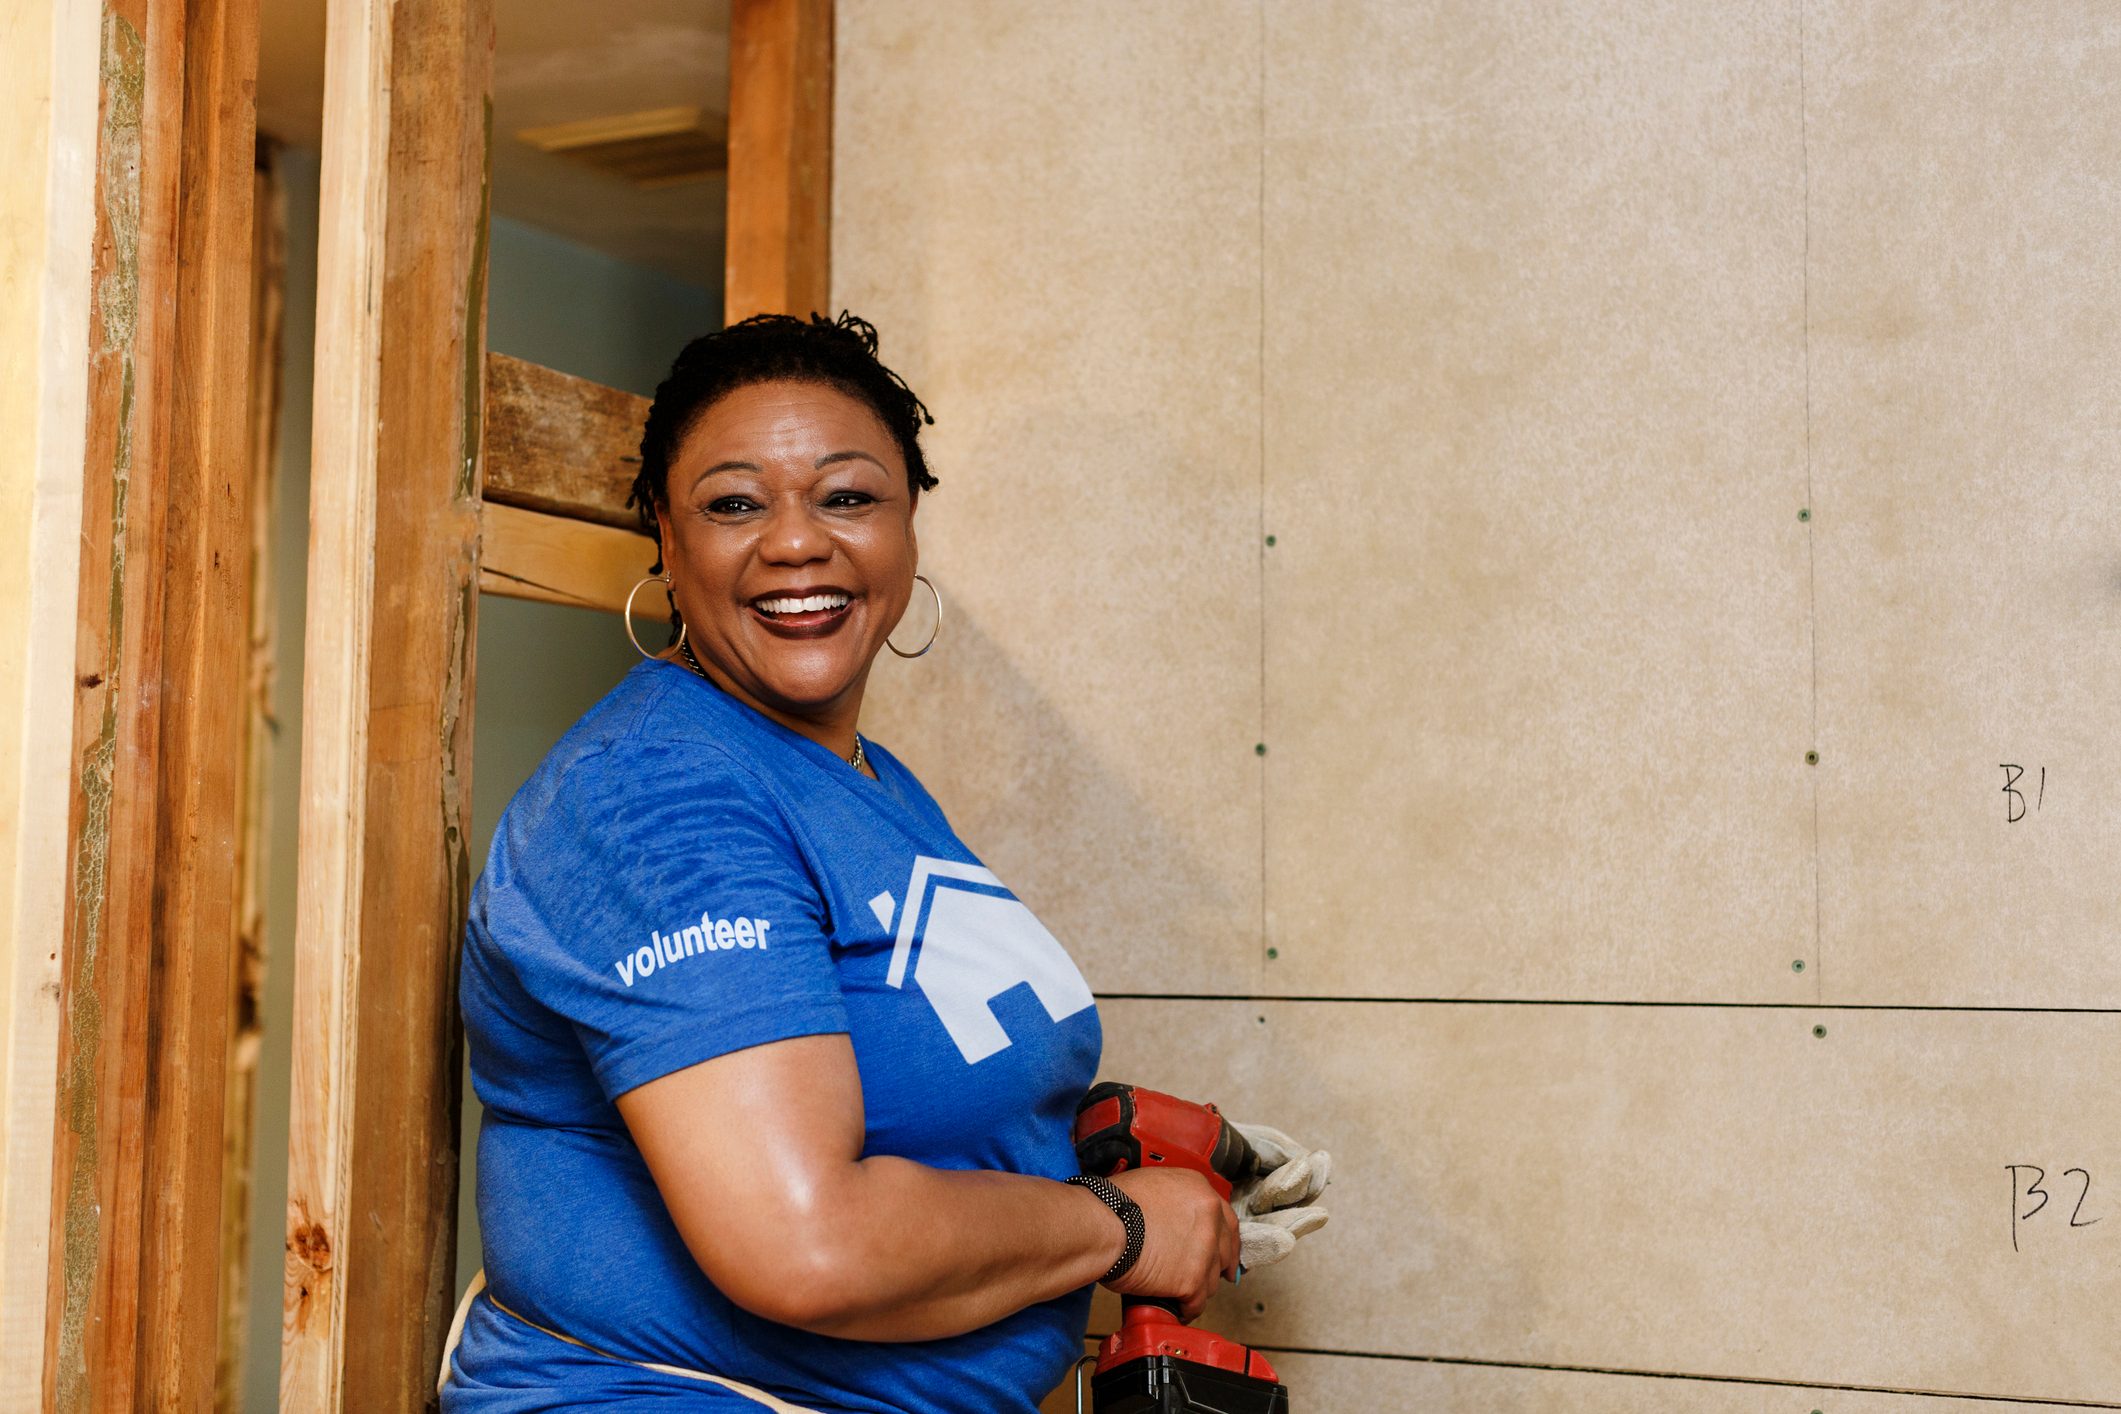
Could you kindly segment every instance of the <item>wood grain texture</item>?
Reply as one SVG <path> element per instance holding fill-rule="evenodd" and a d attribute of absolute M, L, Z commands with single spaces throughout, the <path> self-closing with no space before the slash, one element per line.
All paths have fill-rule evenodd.
<path fill-rule="evenodd" d="M 1967 14 L 1948 26 L 1915 22 L 1897 8 L 1825 2 L 1806 9 L 1811 189 L 1813 432 L 1819 640 L 1822 983 L 1835 1001 L 2121 1007 L 2121 949 L 2114 946 L 2116 860 L 2121 860 L 2121 734 L 2115 730 L 2121 675 L 2121 377 L 2121 11 L 2082 2 Z"/>
<path fill-rule="evenodd" d="M 0 969 L 0 1075 L 4 1075 L 4 1111 L 0 1111 L 0 1376 L 0 1411 L 23 1414 L 44 1409 L 49 1278 L 55 1197 L 52 1174 L 60 1075 L 62 958 L 69 894 L 69 818 L 72 788 L 73 673 L 79 606 L 95 208 L 93 183 L 99 134 L 100 3 L 62 0 L 12 10 L 0 56 L 0 128 L 11 136 L 0 148 L 0 424 L 11 432 L 0 444 Z"/>
<path fill-rule="evenodd" d="M 205 1408 L 214 1396 L 218 1336 L 222 1180 L 230 992 L 241 954 L 236 870 L 243 786 L 243 727 L 248 713 L 250 558 L 253 543 L 250 428 L 252 210 L 258 20 L 255 0 L 195 0 L 184 8 L 183 181 L 179 195 L 174 374 L 162 576 L 164 583 L 153 981 L 143 1268 L 146 1274 L 137 1346 L 141 1401 L 159 1408 Z"/>
<path fill-rule="evenodd" d="M 358 1010 L 375 547 L 377 533 L 377 439 L 382 317 L 372 293 L 383 286 L 393 5 L 387 0 L 328 9 L 324 141 L 320 174 L 317 323 L 314 375 L 298 854 L 300 872 L 296 927 L 280 1404 L 291 1411 L 335 1411 L 343 1407 L 347 1295 L 341 1250 L 352 1205 L 353 1060 L 360 1036 Z"/>
<path fill-rule="evenodd" d="M 729 324 L 758 313 L 830 313 L 830 222 L 833 169 L 833 116 L 834 0 L 734 0 L 731 7 L 728 196 L 726 231 L 725 319 Z"/>
<path fill-rule="evenodd" d="M 482 592 L 622 613 L 629 593 L 648 573 L 657 556 L 655 542 L 647 536 L 602 525 L 488 502 L 483 509 L 479 584 Z M 667 593 L 659 586 L 649 585 L 635 597 L 633 610 L 638 632 L 652 622 L 669 622 Z M 642 633 L 643 642 L 659 647 L 661 638 Z"/>
<path fill-rule="evenodd" d="M 568 516 L 630 531 L 640 530 L 638 511 L 626 505 L 639 467 L 639 444 L 650 400 L 501 354 L 487 353 L 485 370 L 484 499 L 554 516 Z"/>
<path fill-rule="evenodd" d="M 99 65 L 102 89 L 95 171 L 96 241 L 75 674 L 68 913 L 65 937 L 60 1100 L 52 1170 L 53 1220 L 44 1399 L 56 1411 L 127 1408 L 144 1395 L 135 1358 L 144 1284 L 157 1275 L 142 1262 L 155 921 L 164 541 L 171 414 L 181 128 L 185 72 L 183 12 L 176 0 L 129 0 L 104 10 Z"/>
<path fill-rule="evenodd" d="M 479 500 L 492 17 L 485 0 L 412 7 L 376 0 L 331 9 L 327 50 L 303 757 L 302 890 L 299 901 L 282 1406 L 300 1411 L 427 1408 L 450 1309 L 456 1187 L 457 1081 L 456 952 L 470 880 L 466 846 Z"/>
<path fill-rule="evenodd" d="M 1209 1327 L 1263 1345 L 1888 1387 L 2029 1399 L 2112 1401 L 2121 1385 L 2121 1350 L 2107 1336 L 2107 1315 L 2121 1290 L 2121 1140 L 2101 1116 L 2121 1054 L 2121 1016 L 1656 1007 L 1118 1000 L 1101 1003 L 1108 1042 L 1103 1073 L 1218 1102 L 1236 1119 L 1278 1125 L 1342 1158 L 1326 1200 L 1333 1221 L 1287 1264 L 1253 1275 L 1210 1308 Z M 2043 1166 L 2050 1202 L 2027 1197 L 2013 1237 L 2011 1163 Z"/>
<path fill-rule="evenodd" d="M 285 305 L 286 195 L 262 144 L 254 180 L 251 264 L 252 291 L 249 401 L 250 521 L 247 672 L 236 858 L 238 955 L 229 990 L 226 1095 L 223 1129 L 220 1310 L 214 1408 L 231 1414 L 240 1407 L 243 1365 L 251 1323 L 250 1260 L 253 1236 L 250 1214 L 256 1162 L 258 1065 L 263 1039 L 267 896 L 271 853 L 270 798 L 275 668 L 277 643 L 272 545 Z"/>

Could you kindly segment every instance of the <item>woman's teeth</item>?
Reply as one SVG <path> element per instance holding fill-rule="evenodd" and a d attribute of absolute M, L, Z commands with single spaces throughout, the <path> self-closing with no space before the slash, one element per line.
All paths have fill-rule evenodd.
<path fill-rule="evenodd" d="M 850 601 L 848 596 L 841 594 L 820 594 L 800 597 L 788 597 L 756 601 L 756 607 L 768 615 L 787 615 L 835 610 L 845 607 Z"/>

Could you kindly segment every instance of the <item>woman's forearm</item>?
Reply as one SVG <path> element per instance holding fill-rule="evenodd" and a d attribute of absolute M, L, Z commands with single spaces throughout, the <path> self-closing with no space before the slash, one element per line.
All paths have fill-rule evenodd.
<path fill-rule="evenodd" d="M 1001 1172 L 946 1170 L 891 1156 L 862 1157 L 864 1135 L 859 1079 L 847 1037 L 831 1034 L 776 1042 L 718 1057 L 628 1091 L 617 1102 L 681 1236 L 699 1266 L 729 1300 L 761 1317 L 822 1334 L 879 1341 L 936 1339 L 977 1329 L 1029 1306 L 1097 1282 L 1125 1247 L 1125 1228 L 1091 1192 L 1051 1180 Z M 1151 1168 L 1118 1179 L 1144 1211 L 1145 1251 L 1127 1280 L 1154 1294 L 1186 1296 L 1196 1309 L 1236 1258 L 1235 1218 L 1205 1179 L 1182 1170 Z"/>
<path fill-rule="evenodd" d="M 869 1341 L 912 1341 L 946 1337 L 983 1327 L 1023 1308 L 1090 1285 L 1109 1270 L 1124 1246 L 1124 1229 L 1109 1209 L 1085 1189 L 1038 1178 L 995 1172 L 939 1170 L 894 1157 L 877 1156 L 847 1166 L 834 1182 L 822 1183 L 782 1230 L 790 1268 L 772 1281 L 760 1314 L 819 1333 Z"/>

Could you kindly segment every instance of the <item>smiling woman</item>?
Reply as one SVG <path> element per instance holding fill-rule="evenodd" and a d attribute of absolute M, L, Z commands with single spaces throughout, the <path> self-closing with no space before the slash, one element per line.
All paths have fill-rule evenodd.
<path fill-rule="evenodd" d="M 877 358 L 874 328 L 844 314 L 838 321 L 761 316 L 691 343 L 658 391 L 643 437 L 637 504 L 659 543 L 679 633 L 670 648 L 638 666 L 562 740 L 505 812 L 470 911 L 461 982 L 473 1081 L 486 1107 L 479 1142 L 479 1211 L 489 1286 L 461 1313 L 462 1339 L 444 1373 L 446 1411 L 524 1411 L 664 1400 L 699 1409 L 1029 1414 L 1078 1357 L 1091 1285 L 1168 1298 L 1195 1314 L 1238 1259 L 1237 1219 L 1202 1176 L 1174 1168 L 1122 1174 L 1108 1199 L 1077 1185 L 1071 1123 L 1102 1051 L 1097 1006 L 1059 942 L 979 863 L 911 772 L 858 730 L 867 677 L 919 578 L 916 507 L 934 483 L 918 441 L 927 409 Z"/>
<path fill-rule="evenodd" d="M 862 745 L 855 725 L 870 663 L 909 600 L 918 555 L 913 523 L 921 491 L 934 486 L 917 441 L 927 411 L 909 389 L 876 362 L 874 328 L 849 316 L 834 324 L 763 315 L 688 347 L 660 392 L 643 443 L 643 471 L 634 491 L 666 560 L 683 661 L 746 705 L 853 760 Z M 770 376 L 732 386 L 731 340 L 757 347 L 749 366 Z"/>

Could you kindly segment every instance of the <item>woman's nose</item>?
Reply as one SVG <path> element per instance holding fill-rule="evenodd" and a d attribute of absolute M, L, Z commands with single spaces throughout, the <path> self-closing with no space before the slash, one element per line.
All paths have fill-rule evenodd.
<path fill-rule="evenodd" d="M 761 539 L 759 554 L 768 562 L 780 564 L 803 564 L 830 557 L 831 551 L 830 539 L 807 505 L 783 501 L 773 508 Z"/>

